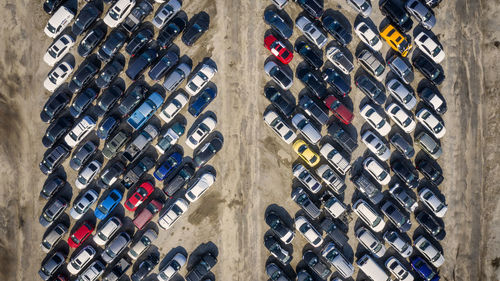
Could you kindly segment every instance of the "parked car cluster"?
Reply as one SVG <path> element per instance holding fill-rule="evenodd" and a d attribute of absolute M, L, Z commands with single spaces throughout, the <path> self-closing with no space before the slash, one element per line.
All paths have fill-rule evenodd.
<path fill-rule="evenodd" d="M 211 81 L 217 72 L 217 65 L 210 59 L 205 59 L 193 68 L 187 57 L 179 55 L 172 47 L 177 37 L 187 46 L 192 46 L 209 29 L 210 17 L 206 12 L 197 13 L 188 21 L 179 0 L 155 0 L 156 4 L 148 0 L 132 0 L 104 1 L 105 14 L 97 1 L 89 1 L 76 13 L 70 9 L 64 0 L 46 0 L 42 7 L 51 16 L 44 32 L 54 39 L 43 59 L 52 68 L 43 84 L 46 90 L 53 93 L 40 114 L 41 120 L 49 124 L 42 142 L 47 149 L 39 168 L 48 178 L 39 195 L 48 201 L 39 219 L 42 226 L 49 228 L 41 244 L 42 250 L 48 254 L 38 273 L 43 280 L 69 280 L 68 274 L 80 280 L 117 280 L 139 259 L 130 278 L 135 281 L 144 280 L 160 261 L 157 254 L 144 255 L 159 236 L 151 222 L 158 213 L 158 225 L 166 231 L 216 182 L 215 169 L 207 164 L 223 146 L 222 135 L 216 131 L 217 119 L 213 112 L 205 110 L 217 96 L 217 89 Z M 158 280 L 165 281 L 173 277 L 188 260 L 184 254 L 178 253 L 164 264 L 155 275 Z M 215 257 L 208 253 L 186 276 L 186 280 L 202 280 L 216 263 Z M 69 166 L 77 175 L 73 190 L 78 194 L 70 207 L 71 200 L 62 190 L 69 184 L 60 166 L 70 157 Z M 133 232 L 124 228 L 125 218 L 112 211 L 122 203 L 135 227 Z M 67 244 L 76 250 L 70 258 L 56 246 L 68 232 Z M 183 156 L 178 139 L 185 134 L 187 147 L 193 151 L 193 157 Z M 186 119 L 180 114 L 185 106 L 190 115 L 197 118 L 188 130 Z M 69 215 L 76 221 L 71 231 L 62 216 L 70 206 Z M 75 66 L 74 48 L 84 60 L 79 66 Z M 153 23 L 144 21 L 150 14 Z M 186 80 L 185 88 L 178 87 Z M 159 118 L 153 118 L 158 113 Z"/>
<path fill-rule="evenodd" d="M 287 0 L 270 0 L 275 5 L 264 10 L 264 20 L 272 28 L 265 33 L 264 46 L 273 54 L 264 62 L 264 70 L 271 80 L 264 89 L 264 95 L 271 103 L 264 113 L 264 121 L 286 144 L 290 144 L 301 160 L 292 166 L 292 173 L 300 184 L 292 190 L 291 198 L 303 209 L 296 215 L 292 228 L 280 212 L 273 210 L 267 212 L 265 218 L 273 234 L 264 236 L 264 244 L 274 257 L 266 266 L 266 272 L 272 280 L 293 280 L 286 269 L 292 259 L 289 245 L 298 231 L 314 249 L 305 251 L 302 258 L 306 266 L 297 268 L 297 280 L 324 280 L 333 275 L 331 264 L 337 272 L 336 276 L 346 279 L 354 275 L 354 265 L 346 257 L 349 253 L 346 232 L 351 208 L 362 223 L 355 231 L 355 237 L 367 252 L 355 261 L 357 267 L 371 280 L 389 280 L 392 274 L 399 280 L 409 281 L 419 277 L 425 280 L 439 281 L 438 269 L 445 261 L 437 241 L 443 239 L 445 235 L 441 218 L 446 214 L 447 206 L 438 188 L 444 178 L 436 161 L 442 153 L 439 141 L 447 132 L 441 117 L 446 111 L 446 102 L 438 89 L 445 77 L 440 64 L 445 56 L 443 49 L 430 30 L 437 23 L 432 8 L 439 4 L 440 0 L 384 0 L 380 2 L 380 11 L 387 19 L 387 24 L 378 30 L 370 19 L 372 8 L 368 0 L 346 0 L 359 15 L 353 27 L 361 42 L 357 49 L 357 63 L 364 69 L 356 72 L 355 85 L 366 99 L 360 106 L 360 114 L 368 124 L 367 129 L 358 131 L 362 141 L 368 149 L 357 162 L 360 169 L 351 168 L 350 157 L 358 147 L 351 122 L 355 116 L 348 105 L 351 91 L 349 74 L 355 70 L 347 47 L 352 39 L 350 27 L 339 11 L 324 10 L 323 1 L 311 0 L 294 1 L 305 10 L 295 19 L 295 25 L 304 39 L 297 39 L 292 50 L 288 41 L 295 30 L 286 20 L 290 18 L 286 13 Z M 289 63 L 300 58 L 304 59 L 294 72 L 305 88 L 297 103 L 289 89 L 295 81 Z M 346 187 L 344 179 L 348 174 L 357 191 L 350 208 L 342 201 Z M 406 233 L 412 228 L 411 213 L 426 234 L 416 235 L 413 244 Z M 416 77 L 413 66 L 425 77 L 419 84 L 418 97 L 410 85 Z M 422 27 L 413 40 L 414 48 L 410 37 L 406 35 L 413 27 L 412 16 Z M 382 56 L 383 38 L 391 48 L 385 62 Z M 417 155 L 410 141 L 412 132 L 422 152 Z M 323 63 L 323 48 L 327 59 L 333 67 Z M 413 53 L 412 65 L 405 57 Z M 327 134 L 322 137 L 322 128 L 326 124 Z M 386 254 L 387 246 L 395 250 Z M 380 82 L 386 78 L 385 88 Z M 411 189 L 417 190 L 418 199 Z M 329 34 L 334 39 L 329 44 Z M 382 193 L 387 185 L 389 191 Z M 425 179 L 419 178 L 419 171 Z M 391 97 L 384 95 L 387 90 Z"/>

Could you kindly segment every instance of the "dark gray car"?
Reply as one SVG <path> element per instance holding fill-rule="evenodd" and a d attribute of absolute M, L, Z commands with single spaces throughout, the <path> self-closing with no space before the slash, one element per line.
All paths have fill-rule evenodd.
<path fill-rule="evenodd" d="M 355 185 L 358 190 L 364 195 L 374 204 L 378 204 L 383 198 L 384 197 L 382 193 L 370 180 L 365 174 L 361 173 L 359 173 L 359 174 L 352 177 L 351 180 Z"/>
<path fill-rule="evenodd" d="M 200 12 L 193 17 L 189 22 L 181 38 L 182 42 L 188 46 L 192 46 L 208 29 L 210 24 L 210 16 L 205 12 Z"/>
<path fill-rule="evenodd" d="M 107 112 L 109 112 L 118 101 L 122 95 L 123 91 L 120 87 L 116 85 L 113 85 L 108 88 L 102 92 L 102 94 L 98 97 L 97 101 L 97 105 L 95 108 L 96 113 L 100 117 L 104 116 Z"/>
<path fill-rule="evenodd" d="M 308 250 L 303 255 L 303 259 L 304 261 L 321 279 L 326 280 L 332 273 L 332 272 L 329 268 L 329 266 L 322 262 L 320 258 L 320 257 L 310 250 Z"/>
<path fill-rule="evenodd" d="M 322 125 L 324 125 L 328 122 L 329 118 L 328 113 L 324 110 L 312 99 L 308 96 L 306 95 L 302 95 L 299 100 L 299 106 L 303 109 L 305 113 L 312 117 Z"/>
<path fill-rule="evenodd" d="M 372 100 L 375 104 L 380 105 L 384 104 L 386 100 L 386 96 L 384 92 L 383 88 L 378 87 L 376 82 L 371 79 L 366 75 L 360 75 L 359 77 L 355 79 L 355 84 L 366 96 Z"/>
<path fill-rule="evenodd" d="M 49 203 L 42 213 L 39 219 L 40 224 L 44 227 L 47 227 L 51 225 L 54 221 L 58 219 L 61 214 L 66 210 L 67 206 L 67 204 L 65 200 L 61 198 L 58 198 L 53 201 Z"/>
<path fill-rule="evenodd" d="M 145 97 L 146 94 L 148 90 L 144 85 L 138 84 L 132 84 L 127 90 L 125 94 L 125 96 L 121 101 L 117 108 L 122 117 L 125 117 L 137 107 Z"/>
<path fill-rule="evenodd" d="M 314 219 L 318 218 L 321 213 L 321 211 L 311 200 L 303 188 L 299 187 L 296 188 L 292 190 L 292 198 L 310 217 Z"/>
<path fill-rule="evenodd" d="M 344 232 L 334 223 L 332 219 L 325 217 L 321 222 L 320 224 L 322 229 L 327 235 L 329 237 L 338 245 L 342 247 L 349 244 L 348 243 L 348 238 Z"/>
<path fill-rule="evenodd" d="M 171 180 L 167 183 L 163 189 L 163 190 L 167 196 L 171 197 L 176 192 L 184 186 L 193 176 L 195 172 L 195 170 L 192 166 L 191 164 L 187 163 L 183 165 L 183 166 Z"/>
<path fill-rule="evenodd" d="M 264 88 L 264 96 L 278 109 L 287 117 L 291 116 L 294 111 L 295 107 L 295 102 L 286 95 L 276 88 L 272 86 L 271 86 Z"/>
<path fill-rule="evenodd" d="M 381 208 L 381 210 L 398 229 L 402 232 L 406 232 L 411 229 L 411 224 L 409 216 L 405 215 L 398 207 L 391 202 L 387 200 Z"/>
<path fill-rule="evenodd" d="M 69 154 L 69 150 L 68 149 L 65 145 L 62 144 L 55 147 L 48 151 L 46 155 L 39 165 L 40 170 L 46 175 L 50 174 L 51 173 L 60 166 L 63 161 L 67 158 Z"/>
<path fill-rule="evenodd" d="M 97 186 L 103 189 L 106 189 L 116 182 L 117 179 L 123 174 L 125 170 L 125 166 L 122 162 L 118 161 L 117 161 L 103 171 L 100 176 L 97 182 Z"/>
<path fill-rule="evenodd" d="M 104 89 L 109 87 L 109 86 L 118 75 L 122 72 L 124 68 L 124 65 L 117 56 L 115 58 L 105 65 L 101 71 L 99 73 L 95 81 L 96 84 L 100 89 Z"/>
<path fill-rule="evenodd" d="M 42 189 L 40 193 L 40 196 L 45 199 L 48 200 L 59 190 L 66 184 L 66 180 L 59 176 L 55 176 L 47 180 Z"/>
<path fill-rule="evenodd" d="M 415 151 L 412 145 L 405 140 L 399 133 L 395 133 L 390 139 L 390 143 L 395 146 L 397 150 L 401 152 L 406 159 L 410 159 L 415 155 Z"/>
<path fill-rule="evenodd" d="M 217 262 L 216 258 L 210 253 L 205 253 L 201 258 L 201 259 L 186 276 L 186 281 L 197 281 L 202 280 L 202 278 L 206 276 Z"/>
<path fill-rule="evenodd" d="M 293 30 L 285 21 L 275 10 L 271 9 L 268 10 L 264 12 L 264 19 L 266 23 L 270 25 L 279 35 L 285 39 L 287 39 L 291 37 L 293 33 Z"/>
<path fill-rule="evenodd" d="M 91 141 L 90 140 L 86 142 L 76 151 L 76 152 L 71 159 L 69 164 L 72 169 L 76 171 L 79 171 L 86 163 L 97 150 L 97 146 Z"/>
<path fill-rule="evenodd" d="M 126 258 L 121 258 L 111 269 L 109 273 L 103 277 L 103 281 L 115 281 L 119 280 L 122 275 L 130 268 L 131 264 Z"/>
<path fill-rule="evenodd" d="M 284 249 L 283 248 L 275 237 L 271 235 L 267 235 L 264 239 L 264 244 L 266 248 L 270 251 L 273 256 L 277 259 L 284 265 L 288 265 L 292 258 L 292 257 L 289 252 Z"/>
<path fill-rule="evenodd" d="M 98 20 L 101 14 L 101 10 L 99 10 L 93 2 L 89 2 L 81 9 L 72 26 L 72 33 L 77 36 L 81 34 L 87 30 L 96 20 Z"/>
<path fill-rule="evenodd" d="M 131 276 L 131 280 L 134 281 L 139 281 L 144 280 L 144 279 L 154 268 L 159 262 L 159 258 L 158 256 L 154 254 L 150 254 L 145 260 L 140 263 L 136 270 Z"/>
<path fill-rule="evenodd" d="M 179 57 L 172 51 L 165 54 L 151 69 L 148 73 L 149 77 L 153 80 L 157 81 L 159 80 L 176 65 L 179 59 Z"/>
<path fill-rule="evenodd" d="M 115 258 L 124 250 L 129 245 L 131 241 L 131 236 L 124 232 L 122 232 L 116 236 L 108 245 L 102 253 L 101 256 L 104 261 L 108 264 L 112 263 Z"/>
<path fill-rule="evenodd" d="M 66 258 L 64 254 L 60 252 L 56 252 L 45 262 L 42 265 L 38 273 L 40 277 L 44 280 L 49 280 L 56 271 L 64 264 L 65 258 Z"/>
<path fill-rule="evenodd" d="M 216 137 L 211 140 L 207 142 L 198 150 L 194 156 L 194 162 L 198 169 L 200 167 L 209 161 L 218 151 L 222 149 L 223 143 L 222 139 L 218 138 L 220 137 Z"/>

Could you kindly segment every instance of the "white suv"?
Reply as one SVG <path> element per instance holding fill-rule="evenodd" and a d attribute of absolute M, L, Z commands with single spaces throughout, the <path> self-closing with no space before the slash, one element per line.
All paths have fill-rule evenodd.
<path fill-rule="evenodd" d="M 119 0 L 112 6 L 111 6 L 103 20 L 105 24 L 111 28 L 114 28 L 120 24 L 128 15 L 129 14 L 136 3 L 136 1 L 134 0 Z"/>
<path fill-rule="evenodd" d="M 75 15 L 71 10 L 64 6 L 61 6 L 52 16 L 49 20 L 44 30 L 45 34 L 50 37 L 53 38 L 57 37 L 69 24 L 73 19 Z"/>
<path fill-rule="evenodd" d="M 96 126 L 96 123 L 92 117 L 88 116 L 84 116 L 77 124 L 75 124 L 71 131 L 67 133 L 67 134 L 64 139 L 64 140 L 68 146 L 72 148 L 79 144 Z"/>
<path fill-rule="evenodd" d="M 293 167 L 293 175 L 303 184 L 313 193 L 317 193 L 320 191 L 322 187 L 318 179 L 315 178 L 310 171 L 307 170 L 301 163 L 297 164 Z"/>
<path fill-rule="evenodd" d="M 95 281 L 104 273 L 105 267 L 99 260 L 95 260 L 80 276 L 79 274 L 78 280 L 93 281 Z"/>
<path fill-rule="evenodd" d="M 189 206 L 187 202 L 183 199 L 182 198 L 178 198 L 162 215 L 159 220 L 159 225 L 164 229 L 169 229 L 180 217 L 184 212 L 186 212 Z"/>
<path fill-rule="evenodd" d="M 312 246 L 316 247 L 320 246 L 323 242 L 323 239 L 321 235 L 310 223 L 305 217 L 301 216 L 300 216 L 295 219 L 295 227 L 305 238 Z"/>
<path fill-rule="evenodd" d="M 391 126 L 387 120 L 383 116 L 379 114 L 375 108 L 375 107 L 368 103 L 360 110 L 360 114 L 368 123 L 374 129 L 382 136 L 386 136 L 391 130 Z"/>
<path fill-rule="evenodd" d="M 192 96 L 193 96 L 197 95 L 200 91 L 213 77 L 217 72 L 216 68 L 208 64 L 203 64 L 198 72 L 194 74 L 192 78 L 188 81 L 185 87 L 185 90 Z"/>
<path fill-rule="evenodd" d="M 296 138 L 297 137 L 295 133 L 283 120 L 275 111 L 271 110 L 264 114 L 263 118 L 265 122 L 285 143 L 289 144 L 293 142 Z"/>
<path fill-rule="evenodd" d="M 370 227 L 373 231 L 378 232 L 382 231 L 385 226 L 385 222 L 382 216 L 373 209 L 367 202 L 362 199 L 360 199 L 354 203 L 353 208 L 354 212 Z"/>
<path fill-rule="evenodd" d="M 122 224 L 121 220 L 117 217 L 110 217 L 106 222 L 96 233 L 93 237 L 94 242 L 98 245 L 100 246 L 104 246 L 120 228 L 121 228 Z"/>
<path fill-rule="evenodd" d="M 445 260 L 442 253 L 432 244 L 424 236 L 420 236 L 414 241 L 414 245 L 416 249 L 426 257 L 432 264 L 434 266 L 437 268 L 441 266 L 444 262 Z"/>
<path fill-rule="evenodd" d="M 393 121 L 405 132 L 409 134 L 414 131 L 415 127 L 416 127 L 416 123 L 411 116 L 411 115 L 406 112 L 396 103 L 392 103 L 387 106 L 385 110 L 386 112 Z"/>
<path fill-rule="evenodd" d="M 93 259 L 96 254 L 96 250 L 90 245 L 88 245 L 83 248 L 68 262 L 67 267 L 68 271 L 73 275 L 75 275 L 79 273 L 81 269 L 83 269 L 87 264 L 89 262 Z"/>
<path fill-rule="evenodd" d="M 421 200 L 437 217 L 442 218 L 446 214 L 447 210 L 447 205 L 443 202 L 428 188 L 424 188 L 419 192 L 419 196 Z"/>
<path fill-rule="evenodd" d="M 385 254 L 386 250 L 386 249 L 383 243 L 370 231 L 366 228 L 365 227 L 361 227 L 357 229 L 355 233 L 356 237 L 361 244 L 367 249 L 372 252 L 375 256 L 379 258 L 383 256 Z"/>
<path fill-rule="evenodd" d="M 48 73 L 47 77 L 44 82 L 44 86 L 48 91 L 53 92 L 66 80 L 73 71 L 73 66 L 67 62 L 61 62 L 58 66 Z"/>
<path fill-rule="evenodd" d="M 390 150 L 384 142 L 372 132 L 368 129 L 362 136 L 362 140 L 364 144 L 368 147 L 368 149 L 376 155 L 380 160 L 384 161 L 388 160 L 391 154 Z"/>
<path fill-rule="evenodd" d="M 188 201 L 193 202 L 199 199 L 204 193 L 210 187 L 214 184 L 216 177 L 212 173 L 208 172 L 207 172 L 202 175 L 188 188 L 186 192 L 185 197 Z"/>
<path fill-rule="evenodd" d="M 355 26 L 355 32 L 360 39 L 364 43 L 368 46 L 375 51 L 380 51 L 382 47 L 382 43 L 379 36 L 377 32 L 372 29 L 364 22 L 360 22 L 359 24 Z"/>
<path fill-rule="evenodd" d="M 382 185 L 386 185 L 390 182 L 391 178 L 390 174 L 389 173 L 377 160 L 372 157 L 369 157 L 364 160 L 363 165 L 364 169 L 380 184 Z"/>
<path fill-rule="evenodd" d="M 188 146 L 193 150 L 197 148 L 199 144 L 205 140 L 208 135 L 215 129 L 217 122 L 216 120 L 209 116 L 206 116 L 193 130 L 192 128 L 192 133 L 188 135 L 185 142 L 187 146 Z"/>
<path fill-rule="evenodd" d="M 415 43 L 419 49 L 436 63 L 438 63 L 438 64 L 444 60 L 445 56 L 445 54 L 441 46 L 427 35 L 423 32 L 420 32 L 414 39 Z"/>
<path fill-rule="evenodd" d="M 340 152 L 335 149 L 331 144 L 327 143 L 326 143 L 321 147 L 320 152 L 320 154 L 327 159 L 330 164 L 338 171 L 344 175 L 351 169 L 351 165 L 350 165 L 348 160 L 340 154 Z"/>
<path fill-rule="evenodd" d="M 166 103 L 163 109 L 159 114 L 160 118 L 167 123 L 171 121 L 182 109 L 188 102 L 188 97 L 179 91 L 170 101 Z"/>

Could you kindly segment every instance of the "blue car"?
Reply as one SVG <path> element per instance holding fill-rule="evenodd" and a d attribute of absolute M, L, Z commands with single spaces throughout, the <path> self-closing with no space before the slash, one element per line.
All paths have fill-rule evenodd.
<path fill-rule="evenodd" d="M 189 106 L 188 112 L 193 116 L 196 117 L 202 113 L 203 111 L 217 95 L 216 91 L 214 89 L 210 88 L 205 88 L 195 99 L 193 103 Z"/>
<path fill-rule="evenodd" d="M 174 171 L 176 167 L 180 166 L 179 165 L 182 161 L 182 156 L 180 153 L 174 152 L 176 153 L 171 154 L 165 162 L 154 172 L 154 176 L 157 180 L 162 181 Z"/>
<path fill-rule="evenodd" d="M 412 259 L 411 260 L 411 265 L 416 272 L 425 280 L 428 281 L 436 281 L 440 280 L 438 273 L 437 273 L 427 264 L 425 260 L 420 257 L 416 257 Z"/>
<path fill-rule="evenodd" d="M 128 119 L 127 122 L 133 129 L 137 130 L 141 128 L 155 113 L 162 105 L 165 99 L 157 92 L 153 92 L 131 115 Z"/>
<path fill-rule="evenodd" d="M 113 189 L 109 194 L 96 208 L 94 213 L 97 218 L 101 220 L 105 219 L 120 202 L 123 197 L 122 193 L 117 189 Z"/>

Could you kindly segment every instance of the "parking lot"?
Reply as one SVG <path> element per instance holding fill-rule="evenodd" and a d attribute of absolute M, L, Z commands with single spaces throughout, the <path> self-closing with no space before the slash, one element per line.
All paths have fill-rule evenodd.
<path fill-rule="evenodd" d="M 211 20 L 209 31 L 192 47 L 187 47 L 177 39 L 180 53 L 189 56 L 195 65 L 207 56 L 217 63 L 218 71 L 213 81 L 217 86 L 218 96 L 208 109 L 217 115 L 217 130 L 224 136 L 224 147 L 209 164 L 216 169 L 217 181 L 208 192 L 168 231 L 160 230 L 159 239 L 154 243 L 162 259 L 174 249 L 184 251 L 194 257 L 208 249 L 218 254 L 218 262 L 212 271 L 217 280 L 266 280 L 264 269 L 270 253 L 263 246 L 263 238 L 268 229 L 264 221 L 264 213 L 271 208 L 288 214 L 292 219 L 300 209 L 289 197 L 294 184 L 291 168 L 298 158 L 290 146 L 283 143 L 262 121 L 262 115 L 269 103 L 261 93 L 269 79 L 263 71 L 264 62 L 270 54 L 263 46 L 263 39 L 268 27 L 261 17 L 271 1 L 194 1 L 184 0 L 183 9 L 189 17 L 200 11 L 208 12 Z M 443 45 L 447 56 L 442 65 L 447 78 L 440 89 L 448 104 L 448 110 L 443 119 L 448 132 L 441 142 L 444 152 L 439 161 L 446 180 L 439 187 L 449 207 L 444 223 L 446 236 L 440 244 L 447 262 L 439 269 L 443 280 L 500 280 L 499 208 L 499 190 L 495 181 L 499 178 L 498 125 L 498 59 L 499 37 L 497 13 L 498 2 L 445 1 L 435 10 L 438 22 L 433 31 Z M 0 176 L 4 181 L 0 194 L 3 199 L 0 203 L 0 280 L 37 280 L 37 272 L 45 255 L 40 249 L 39 244 L 45 230 L 38 223 L 38 218 L 47 201 L 38 198 L 46 177 L 39 172 L 38 164 L 45 151 L 40 141 L 47 125 L 39 120 L 39 112 L 50 94 L 43 89 L 42 82 L 50 69 L 41 59 L 51 41 L 42 32 L 48 17 L 41 9 L 41 2 L 24 0 L 6 0 L 0 14 L 7 22 L 1 27 L 0 60 L 0 133 L 1 137 Z M 359 146 L 351 158 L 351 164 L 359 163 L 367 148 L 360 142 L 360 131 L 366 126 L 358 111 L 364 96 L 353 84 L 350 96 L 355 117 L 353 122 Z M 354 230 L 360 223 L 353 213 L 348 218 L 348 234 L 352 252 L 345 254 L 353 258 L 363 251 L 354 236 Z M 352 25 L 357 15 L 342 1 L 325 1 L 325 9 L 338 9 Z M 298 234 L 293 243 L 293 259 L 291 268 L 295 269 L 305 249 L 306 241 Z M 352 205 L 355 187 L 346 179 L 347 188 L 344 198 L 345 204 Z M 293 21 L 302 9 L 291 2 L 285 10 Z M 303 86 L 295 76 L 291 92 L 297 97 Z M 377 7 L 371 17 L 377 27 L 383 19 Z M 353 33 L 353 41 L 348 47 L 355 55 L 359 40 Z M 64 166 L 68 172 L 68 182 L 73 183 L 77 173 L 67 168 L 67 161 Z M 290 43 L 295 43 L 301 32 L 295 28 Z M 413 228 L 408 234 L 413 239 L 417 224 L 412 215 Z M 293 70 L 302 60 L 297 54 L 292 63 Z M 390 47 L 384 42 L 382 53 L 384 57 Z M 416 73 L 414 89 L 423 75 Z M 189 126 L 195 121 L 184 111 Z M 74 199 L 78 191 L 74 187 L 72 194 Z M 192 155 L 192 151 L 185 148 L 185 152 Z M 185 277 L 186 267 L 181 272 Z M 79 1 L 80 8 L 85 1 Z"/>

